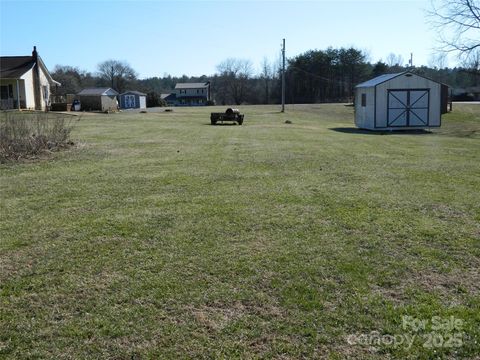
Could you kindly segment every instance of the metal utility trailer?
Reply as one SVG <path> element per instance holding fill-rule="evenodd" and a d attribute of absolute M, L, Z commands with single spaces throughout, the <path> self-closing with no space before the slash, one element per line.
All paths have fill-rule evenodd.
<path fill-rule="evenodd" d="M 216 125 L 218 121 L 219 122 L 225 122 L 225 121 L 238 123 L 238 125 L 242 125 L 243 123 L 244 118 L 244 114 L 240 114 L 239 110 L 237 109 L 229 108 L 224 112 L 226 113 L 211 113 L 211 125 Z"/>

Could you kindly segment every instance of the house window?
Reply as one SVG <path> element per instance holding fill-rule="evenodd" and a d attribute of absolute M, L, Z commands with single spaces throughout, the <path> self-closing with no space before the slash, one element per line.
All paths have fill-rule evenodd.
<path fill-rule="evenodd" d="M 6 86 L 0 86 L 0 98 L 3 100 L 5 100 L 9 98 L 8 90 L 8 86 L 4 85 Z"/>
<path fill-rule="evenodd" d="M 366 94 L 362 94 L 361 97 L 361 105 L 362 107 L 366 107 Z"/>
<path fill-rule="evenodd" d="M 201 93 L 200 92 L 199 88 L 198 90 L 197 88 L 197 94 Z"/>
<path fill-rule="evenodd" d="M 48 87 L 46 86 L 42 86 L 43 94 L 45 102 L 46 101 L 48 101 L 49 97 Z"/>

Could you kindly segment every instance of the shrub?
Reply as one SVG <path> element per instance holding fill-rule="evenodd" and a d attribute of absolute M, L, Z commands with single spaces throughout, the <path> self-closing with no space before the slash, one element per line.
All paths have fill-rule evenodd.
<path fill-rule="evenodd" d="M 160 97 L 162 96 L 156 92 L 152 91 L 150 92 L 148 92 L 146 98 L 146 103 L 147 107 L 166 107 L 167 105 L 166 101 Z"/>
<path fill-rule="evenodd" d="M 8 111 L 0 113 L 0 161 L 15 160 L 28 156 L 36 155 L 46 150 L 52 150 L 64 147 L 72 144 L 69 138 L 73 125 L 73 121 L 74 117 L 70 115 L 49 113 Z"/>

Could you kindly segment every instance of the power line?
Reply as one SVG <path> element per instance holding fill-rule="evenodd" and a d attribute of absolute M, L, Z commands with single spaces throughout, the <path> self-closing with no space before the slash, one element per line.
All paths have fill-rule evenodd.
<path fill-rule="evenodd" d="M 350 85 L 350 83 L 351 82 L 332 79 L 327 78 L 310 72 L 303 69 L 299 68 L 295 66 L 289 65 L 289 67 L 300 71 L 311 76 L 327 81 L 334 83 L 346 85 Z"/>

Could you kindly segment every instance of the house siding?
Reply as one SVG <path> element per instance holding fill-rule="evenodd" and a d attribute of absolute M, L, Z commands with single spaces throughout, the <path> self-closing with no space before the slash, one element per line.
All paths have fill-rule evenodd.
<path fill-rule="evenodd" d="M 40 68 L 40 86 L 41 106 L 42 110 L 45 110 L 50 104 L 50 97 L 51 91 L 50 84 L 46 75 L 41 66 Z"/>
<path fill-rule="evenodd" d="M 21 79 L 24 80 L 23 83 L 24 93 L 23 91 L 25 98 L 25 108 L 28 109 L 34 109 L 35 107 L 34 85 L 33 84 L 33 70 L 30 70 L 23 75 L 22 75 Z"/>
<path fill-rule="evenodd" d="M 207 102 L 210 98 L 209 90 L 209 86 L 201 86 L 203 87 L 181 88 L 177 88 L 173 91 L 176 97 L 176 106 L 203 106 L 207 105 Z"/>

